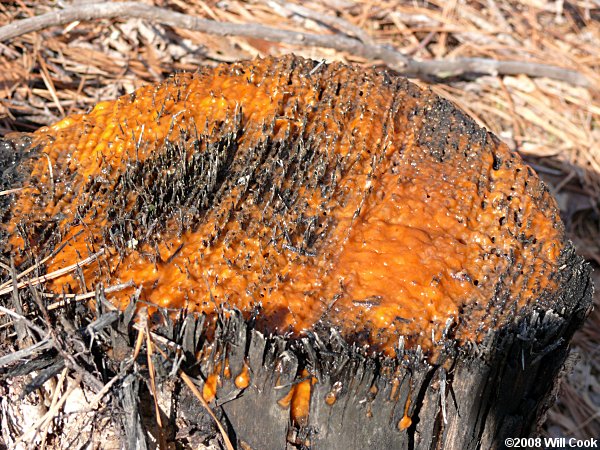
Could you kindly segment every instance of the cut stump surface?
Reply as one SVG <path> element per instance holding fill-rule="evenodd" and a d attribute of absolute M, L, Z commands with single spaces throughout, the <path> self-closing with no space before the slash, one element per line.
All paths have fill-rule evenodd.
<path fill-rule="evenodd" d="M 529 436 L 552 401 L 555 382 L 567 356 L 569 340 L 592 306 L 589 270 L 565 238 L 556 203 L 536 174 L 496 138 L 447 101 L 387 72 L 324 64 L 289 56 L 202 69 L 196 74 L 178 74 L 162 84 L 147 87 L 28 135 L 6 137 L 0 144 L 1 189 L 23 188 L 0 198 L 4 209 L 1 250 L 22 272 L 43 258 L 41 281 L 47 294 L 79 296 L 105 286 L 107 299 L 123 311 L 132 299 L 167 320 L 158 329 L 185 347 L 187 367 L 202 381 L 204 398 L 221 407 L 234 439 L 253 448 L 283 448 L 287 445 L 316 448 L 501 448 L 505 437 Z M 183 311 L 188 314 L 183 334 L 175 332 L 171 320 Z"/>

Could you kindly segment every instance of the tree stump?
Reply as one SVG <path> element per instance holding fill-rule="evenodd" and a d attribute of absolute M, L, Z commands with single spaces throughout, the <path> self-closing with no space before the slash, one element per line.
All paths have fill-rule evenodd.
<path fill-rule="evenodd" d="M 59 299 L 100 291 L 122 311 L 129 305 L 146 306 L 151 317 L 161 317 L 154 330 L 184 349 L 184 370 L 199 379 L 204 398 L 221 411 L 230 433 L 241 448 L 273 449 L 290 447 L 324 449 L 373 448 L 503 448 L 504 438 L 530 436 L 554 399 L 556 381 L 567 356 L 570 339 L 591 308 L 590 271 L 565 238 L 555 201 L 535 173 L 501 142 L 444 99 L 387 72 L 324 64 L 290 56 L 201 69 L 196 75 L 180 74 L 159 85 L 146 87 L 116 101 L 98 104 L 89 114 L 72 116 L 25 137 L 10 137 L 0 142 L 4 189 L 23 188 L 3 197 L 2 255 L 12 258 L 20 272 L 35 265 L 44 277 L 34 281 Z M 202 414 L 202 407 L 184 402 L 188 421 Z M 171 321 L 183 312 L 184 321 Z"/>

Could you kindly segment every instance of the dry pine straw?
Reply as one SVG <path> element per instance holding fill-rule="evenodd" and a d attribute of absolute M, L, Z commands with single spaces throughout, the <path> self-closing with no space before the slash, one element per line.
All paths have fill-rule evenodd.
<path fill-rule="evenodd" d="M 566 2 L 537 0 L 503 1 L 486 0 L 458 1 L 315 0 L 299 3 L 271 0 L 239 1 L 157 0 L 145 2 L 217 21 L 264 24 L 280 28 L 322 34 L 339 33 L 389 45 L 416 59 L 471 57 L 526 60 L 575 69 L 588 77 L 592 86 L 583 88 L 544 78 L 533 79 L 525 76 L 486 76 L 473 79 L 450 79 L 430 85 L 437 93 L 448 98 L 519 151 L 548 182 L 557 197 L 571 238 L 594 265 L 600 264 L 600 224 L 598 208 L 600 190 L 600 4 L 592 0 Z M 199 65 L 293 52 L 313 59 L 339 60 L 366 65 L 383 64 L 328 49 L 301 47 L 248 38 L 211 36 L 193 31 L 174 29 L 136 19 L 73 23 L 16 38 L 0 46 L 0 136 L 12 131 L 26 131 L 56 121 L 70 113 L 85 111 L 100 100 L 113 99 L 146 83 L 160 81 L 174 71 L 193 70 Z M 557 405 L 549 412 L 546 433 L 584 438 L 600 435 L 600 314 L 597 308 L 572 345 L 581 358 L 563 385 Z M 57 2 L 18 0 L 0 3 L 0 25 L 53 10 Z M 7 281 L 9 274 L 2 270 L 0 282 Z"/>

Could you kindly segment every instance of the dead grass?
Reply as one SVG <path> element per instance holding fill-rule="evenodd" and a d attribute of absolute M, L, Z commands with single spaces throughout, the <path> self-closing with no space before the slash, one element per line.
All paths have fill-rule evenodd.
<path fill-rule="evenodd" d="M 545 78 L 531 78 L 524 76 L 485 76 L 468 79 L 420 80 L 452 101 L 522 154 L 548 183 L 559 201 L 569 235 L 594 265 L 600 264 L 600 217 L 598 209 L 600 185 L 600 4 L 593 0 L 559 1 L 533 0 L 406 1 L 378 0 L 315 0 L 302 2 L 304 13 L 282 1 L 147 0 L 147 3 L 218 21 L 265 24 L 285 29 L 324 34 L 340 33 L 355 37 L 358 28 L 375 43 L 388 44 L 417 59 L 477 57 L 531 61 L 578 70 L 593 83 L 588 89 Z M 0 45 L 0 136 L 13 131 L 29 131 L 58 120 L 68 114 L 85 111 L 99 101 L 116 98 L 146 83 L 157 82 L 177 70 L 193 71 L 199 65 L 293 52 L 316 59 L 341 60 L 365 65 L 384 64 L 327 49 L 300 47 L 250 38 L 223 38 L 131 19 L 74 23 L 23 36 Z M 558 403 L 550 412 L 546 429 L 548 434 L 587 438 L 600 435 L 600 332 L 600 315 L 596 309 L 572 345 L 581 356 L 573 374 L 565 380 Z M 58 6 L 52 1 L 17 0 L 0 3 L 0 24 L 50 11 Z"/>

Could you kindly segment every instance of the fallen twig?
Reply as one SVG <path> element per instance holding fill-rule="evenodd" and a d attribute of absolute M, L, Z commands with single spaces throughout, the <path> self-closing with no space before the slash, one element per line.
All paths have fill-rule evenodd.
<path fill-rule="evenodd" d="M 43 297 L 58 298 L 56 297 L 63 299 L 50 304 L 47 307 L 48 310 L 52 310 L 61 307 L 65 306 L 72 303 L 86 300 L 91 299 L 96 297 L 96 292 L 89 292 L 82 294 L 64 294 L 46 293 L 42 293 Z M 120 291 L 135 286 L 135 283 L 133 281 L 129 281 L 129 282 L 117 284 L 104 289 L 104 293 L 108 294 L 109 293 Z"/>
<path fill-rule="evenodd" d="M 53 26 L 64 25 L 77 21 L 105 18 L 137 18 L 172 26 L 220 36 L 237 36 L 257 38 L 269 41 L 297 45 L 330 48 L 373 60 L 381 60 L 389 67 L 405 75 L 417 77 L 437 77 L 441 78 L 454 77 L 469 73 L 476 74 L 509 75 L 522 74 L 534 77 L 547 77 L 567 82 L 579 86 L 588 87 L 592 85 L 589 79 L 580 72 L 551 65 L 522 61 L 505 61 L 483 58 L 459 58 L 451 60 L 439 60 L 419 61 L 411 58 L 388 46 L 366 43 L 341 35 L 322 35 L 286 30 L 255 24 L 241 24 L 226 22 L 218 22 L 175 12 L 171 10 L 136 2 L 116 2 L 71 6 L 61 10 L 13 22 L 0 28 L 0 42 L 28 33 L 41 30 Z"/>
<path fill-rule="evenodd" d="M 0 315 L 8 315 L 18 320 L 22 320 L 29 328 L 38 332 L 40 336 L 46 335 L 49 333 L 43 330 L 34 324 L 25 317 L 24 316 L 13 311 L 0 305 Z"/>
<path fill-rule="evenodd" d="M 205 409 L 216 423 L 218 427 L 228 450 L 235 450 L 223 426 L 214 413 L 206 401 L 189 376 L 184 372 L 180 369 L 179 374 L 182 379 L 195 396 L 201 403 Z"/>
<path fill-rule="evenodd" d="M 88 20 L 104 18 L 138 18 L 173 26 L 220 36 L 240 36 L 257 38 L 269 41 L 308 46 L 332 48 L 370 59 L 381 59 L 395 68 L 400 69 L 407 65 L 408 59 L 400 53 L 390 48 L 376 45 L 366 45 L 357 40 L 340 35 L 321 35 L 285 30 L 254 24 L 240 24 L 214 21 L 175 12 L 171 10 L 136 2 L 115 2 L 80 5 L 69 7 L 59 11 L 47 13 L 34 17 L 13 22 L 0 28 L 0 42 L 31 32 L 38 31 L 52 26 L 65 25 L 75 21 Z"/>
<path fill-rule="evenodd" d="M 284 10 L 288 11 L 290 15 L 295 15 L 313 20 L 344 32 L 346 34 L 357 38 L 365 44 L 374 44 L 374 42 L 368 34 L 361 28 L 341 18 L 308 8 L 296 3 L 289 2 L 284 0 L 268 0 L 267 3 Z"/>
<path fill-rule="evenodd" d="M 45 449 L 46 447 L 47 438 L 50 430 L 49 426 L 52 419 L 57 415 L 58 411 L 56 408 L 57 403 L 59 399 L 61 390 L 62 390 L 64 385 L 65 379 L 67 377 L 68 369 L 65 367 L 60 375 L 52 397 L 51 404 L 48 413 L 54 411 L 53 415 L 48 417 L 41 425 L 42 430 L 43 429 L 41 449 Z"/>
<path fill-rule="evenodd" d="M 192 380 L 183 370 L 179 369 L 179 375 L 184 382 L 192 392 L 215 422 L 220 432 L 225 444 L 227 450 L 235 450 L 223 426 L 212 410 L 210 406 L 196 386 Z M 167 354 L 158 347 L 156 348 L 159 352 L 165 359 L 169 359 Z"/>
<path fill-rule="evenodd" d="M 53 251 L 48 255 L 42 259 L 33 264 L 29 267 L 21 272 L 18 273 L 16 278 L 19 280 L 34 270 L 40 267 L 47 261 L 52 258 L 56 255 L 73 239 L 80 235 L 84 231 L 82 230 L 74 234 L 75 235 L 68 239 L 60 245 Z M 11 285 L 12 281 L 10 280 L 0 285 L 0 291 L 4 290 L 7 286 Z M 7 268 L 8 271 L 11 272 L 11 268 L 0 263 L 0 267 Z"/>
<path fill-rule="evenodd" d="M 581 73 L 556 66 L 525 61 L 503 61 L 485 58 L 460 58 L 452 60 L 446 60 L 412 61 L 403 72 L 406 75 L 417 77 L 424 76 L 434 76 L 440 78 L 456 77 L 467 73 L 495 75 L 514 75 L 523 74 L 532 77 L 545 77 L 567 82 L 574 85 L 585 87 L 591 86 L 590 81 Z"/>
<path fill-rule="evenodd" d="M 13 188 L 15 189 L 11 189 L 0 191 L 0 197 L 6 195 L 10 195 L 10 194 L 18 192 L 22 190 L 22 188 Z"/>
<path fill-rule="evenodd" d="M 81 261 L 61 269 L 55 271 L 48 274 L 37 277 L 33 279 L 19 282 L 16 287 L 18 289 L 28 286 L 35 286 L 43 283 L 49 280 L 61 277 L 62 276 L 77 269 L 91 263 L 104 253 L 104 250 L 102 249 Z M 12 291 L 14 287 L 8 286 L 0 290 L 0 295 L 3 295 Z"/>
<path fill-rule="evenodd" d="M 153 347 L 152 340 L 149 333 L 147 322 L 146 321 L 145 328 L 145 332 L 143 332 L 146 336 L 146 343 L 147 357 L 148 369 L 150 377 L 150 386 L 155 408 L 156 421 L 159 428 L 162 428 L 161 411 L 158 402 L 158 396 L 156 386 L 156 373 L 153 360 L 152 358 L 153 354 Z"/>

